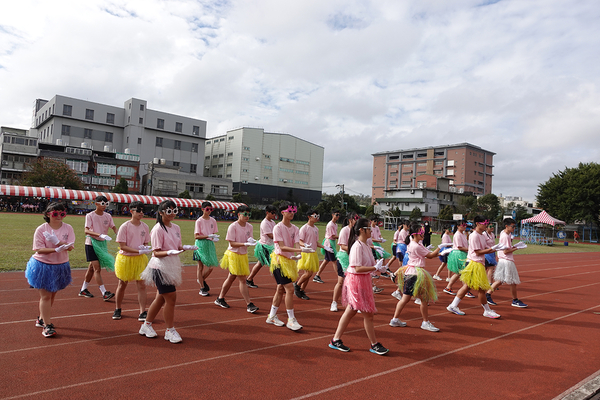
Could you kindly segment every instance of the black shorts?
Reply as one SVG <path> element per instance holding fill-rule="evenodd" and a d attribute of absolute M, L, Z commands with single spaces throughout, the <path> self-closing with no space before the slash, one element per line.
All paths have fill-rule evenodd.
<path fill-rule="evenodd" d="M 325 260 L 327 261 L 331 261 L 335 262 L 336 260 L 335 254 L 327 251 L 325 249 Z"/>
<path fill-rule="evenodd" d="M 94 261 L 98 261 L 98 258 L 94 250 L 92 245 L 87 245 L 86 243 L 85 247 L 86 259 L 89 262 Z"/>
<path fill-rule="evenodd" d="M 396 253 L 396 246 L 397 246 L 396 244 L 392 244 L 392 253 L 395 257 Z"/>
<path fill-rule="evenodd" d="M 341 265 L 339 261 L 337 259 L 336 261 L 337 271 L 337 275 L 340 277 L 345 278 L 345 274 Z"/>
<path fill-rule="evenodd" d="M 286 277 L 281 274 L 281 269 L 277 268 L 273 270 L 273 275 L 278 285 L 285 285 L 291 283 L 292 283 L 292 280 L 291 279 Z"/>
<path fill-rule="evenodd" d="M 162 276 L 160 270 L 154 269 L 153 270 L 153 279 L 155 283 L 157 290 L 159 294 L 164 294 L 171 293 L 176 291 L 176 287 L 173 285 L 168 285 L 164 284 L 162 280 Z"/>
<path fill-rule="evenodd" d="M 417 280 L 417 275 L 405 275 L 404 280 L 403 290 L 403 294 L 413 296 L 414 286 Z"/>

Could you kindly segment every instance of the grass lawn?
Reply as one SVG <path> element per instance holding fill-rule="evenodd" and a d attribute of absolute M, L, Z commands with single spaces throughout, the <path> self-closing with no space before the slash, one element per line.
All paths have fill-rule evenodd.
<path fill-rule="evenodd" d="M 0 271 L 24 270 L 27 262 L 33 253 L 32 248 L 33 234 L 36 228 L 44 222 L 41 214 L 17 213 L 0 213 L 0 244 L 2 251 L 0 251 Z M 75 249 L 70 253 L 70 260 L 72 268 L 86 268 L 88 264 L 85 259 L 84 244 L 84 228 L 85 216 L 70 216 L 65 217 L 65 222 L 73 226 L 76 237 Z M 547 246 L 529 245 L 528 249 L 520 250 L 515 254 L 586 252 L 600 252 L 600 245 L 592 244 L 575 244 L 570 241 L 568 246 L 564 246 L 562 242 L 558 242 L 553 246 Z M 180 219 L 174 222 L 180 226 L 183 237 L 183 244 L 194 244 L 194 220 Z M 219 232 L 221 239 L 216 245 L 217 254 L 221 256 L 227 248 L 227 242 L 224 240 L 230 221 L 225 222 L 218 222 Z M 389 253 L 394 231 L 382 231 L 382 235 L 387 241 L 384 246 Z M 187 265 L 193 265 L 192 252 L 187 251 L 181 254 L 182 262 Z M 254 238 L 259 240 L 259 229 L 260 221 L 251 221 L 254 231 Z M 129 219 L 124 217 L 115 217 L 114 221 L 117 227 Z M 442 242 L 440 235 L 432 235 L 432 243 L 437 245 Z M 325 231 L 325 223 L 318 223 L 321 241 Z M 118 246 L 114 240 L 107 245 L 116 254 Z M 143 221 L 148 224 L 151 230 L 156 220 L 148 218 Z M 250 261 L 257 261 L 253 255 L 253 248 L 250 248 Z M 297 226 L 302 226 L 306 222 L 295 222 Z M 115 239 L 114 233 L 109 230 L 109 235 Z"/>

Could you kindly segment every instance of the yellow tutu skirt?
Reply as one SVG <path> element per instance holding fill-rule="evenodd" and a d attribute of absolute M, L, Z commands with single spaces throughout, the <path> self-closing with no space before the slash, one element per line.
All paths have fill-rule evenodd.
<path fill-rule="evenodd" d="M 228 250 L 226 250 L 220 264 L 222 269 L 227 269 L 232 275 L 241 276 L 246 276 L 250 274 L 249 267 L 249 262 L 247 254 L 241 255 Z"/>
<path fill-rule="evenodd" d="M 136 256 L 126 256 L 121 254 L 117 254 L 115 262 L 115 274 L 117 278 L 125 282 L 141 280 L 140 275 L 145 269 L 148 263 L 148 258 L 144 253 Z"/>
<path fill-rule="evenodd" d="M 461 272 L 460 280 L 464 283 L 470 288 L 474 290 L 489 290 L 491 286 L 487 277 L 485 268 L 484 264 L 478 263 L 479 262 L 470 261 L 467 265 Z"/>
<path fill-rule="evenodd" d="M 270 270 L 272 274 L 275 269 L 280 269 L 282 275 L 294 281 L 298 280 L 298 270 L 295 261 L 280 255 L 273 253 L 271 255 Z"/>
<path fill-rule="evenodd" d="M 298 261 L 297 266 L 297 270 L 304 270 L 312 272 L 317 272 L 319 268 L 319 258 L 316 251 L 312 253 L 302 253 L 302 258 Z"/>

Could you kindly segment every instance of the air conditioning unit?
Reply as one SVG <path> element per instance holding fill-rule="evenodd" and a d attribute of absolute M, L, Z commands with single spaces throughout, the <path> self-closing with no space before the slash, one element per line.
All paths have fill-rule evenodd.
<path fill-rule="evenodd" d="M 158 158 L 153 158 L 153 164 L 158 164 L 160 163 L 160 159 Z"/>
<path fill-rule="evenodd" d="M 130 154 L 130 149 L 129 148 L 125 148 L 124 151 L 125 154 Z"/>
<path fill-rule="evenodd" d="M 160 159 L 160 164 L 165 165 L 166 163 L 166 159 Z"/>
<path fill-rule="evenodd" d="M 111 150 L 111 146 L 109 145 L 105 145 L 104 147 L 104 151 L 106 152 L 110 152 Z"/>
<path fill-rule="evenodd" d="M 459 188 L 459 193 L 464 193 L 464 188 Z"/>
<path fill-rule="evenodd" d="M 91 144 L 87 142 L 82 142 L 80 146 L 82 148 L 90 149 L 91 148 Z"/>
<path fill-rule="evenodd" d="M 63 140 L 61 139 L 56 139 L 56 145 L 63 145 Z"/>
<path fill-rule="evenodd" d="M 259 177 L 257 176 L 256 175 L 254 179 L 256 180 L 259 180 Z"/>
<path fill-rule="evenodd" d="M 256 157 L 256 161 L 260 161 L 260 157 Z"/>
<path fill-rule="evenodd" d="M 289 181 L 286 179 L 284 179 L 283 182 L 286 183 Z"/>

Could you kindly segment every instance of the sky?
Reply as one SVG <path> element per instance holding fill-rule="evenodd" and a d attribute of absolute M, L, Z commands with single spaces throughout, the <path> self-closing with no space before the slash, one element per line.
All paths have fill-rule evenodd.
<path fill-rule="evenodd" d="M 344 184 L 348 194 L 371 194 L 373 152 L 468 142 L 495 153 L 493 191 L 496 195 L 517 196 L 533 202 L 539 185 L 564 168 L 600 160 L 600 3 L 596 0 L 428 0 L 400 1 L 335 0 L 175 1 L 137 0 L 35 1 L 21 0 L 0 4 L 0 125 L 25 129 L 30 128 L 34 100 L 50 99 L 57 94 L 120 107 L 131 97 L 147 100 L 149 108 L 207 121 L 207 138 L 241 127 L 260 127 L 269 132 L 288 133 L 325 147 L 323 191 L 336 193 L 335 185 Z"/>

